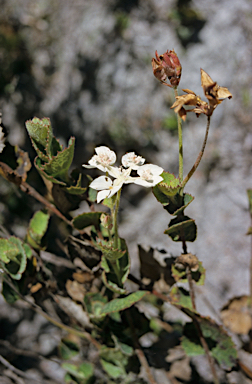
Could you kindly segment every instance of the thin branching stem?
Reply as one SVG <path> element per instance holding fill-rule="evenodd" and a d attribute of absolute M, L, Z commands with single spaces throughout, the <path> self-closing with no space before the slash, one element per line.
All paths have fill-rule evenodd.
<path fill-rule="evenodd" d="M 191 299 L 193 309 L 196 311 L 195 294 L 194 290 L 193 281 L 190 268 L 188 267 L 190 266 L 187 266 L 186 271 L 188 281 L 190 297 Z"/>
<path fill-rule="evenodd" d="M 93 338 L 88 332 L 78 330 L 65 325 L 59 321 L 53 318 L 42 310 L 37 304 L 31 302 L 22 295 L 15 287 L 10 280 L 6 275 L 3 276 L 4 280 L 15 292 L 19 297 L 19 298 L 27 303 L 30 307 L 32 309 L 36 312 L 42 316 L 51 323 L 65 331 L 71 334 L 78 336 L 87 340 L 95 346 L 98 350 L 102 347 L 100 343 Z"/>
<path fill-rule="evenodd" d="M 210 368 L 213 376 L 214 382 L 214 384 L 219 384 L 219 381 L 214 364 L 214 360 L 211 355 L 206 341 L 204 337 L 199 323 L 196 317 L 196 315 L 193 319 L 194 324 L 197 330 L 201 344 L 204 350 L 206 356 L 209 363 Z"/>
<path fill-rule="evenodd" d="M 179 179 L 182 184 L 183 176 L 183 145 L 182 126 L 182 120 L 178 113 L 177 115 L 178 129 L 179 148 Z M 178 95 L 177 87 L 173 87 L 174 90 L 175 100 Z"/>
<path fill-rule="evenodd" d="M 141 347 L 135 331 L 135 327 L 133 323 L 132 318 L 130 314 L 129 310 L 126 310 L 126 314 L 127 318 L 130 328 L 133 340 L 134 348 L 135 348 L 135 352 L 137 356 L 142 367 L 144 368 L 150 384 L 157 384 L 153 376 L 147 360 Z"/>
<path fill-rule="evenodd" d="M 182 186 L 183 188 L 192 176 L 196 170 L 201 160 L 204 153 L 205 148 L 208 136 L 209 129 L 210 125 L 210 116 L 208 116 L 207 122 L 206 131 L 204 139 L 201 150 L 193 166 L 189 172 L 188 174 L 183 181 Z"/>
<path fill-rule="evenodd" d="M 33 196 L 34 198 L 40 202 L 52 212 L 60 218 L 69 225 L 73 226 L 71 222 L 52 204 L 35 190 L 34 188 L 17 176 L 17 178 L 13 177 L 13 173 L 15 175 L 13 172 L 13 169 L 9 167 L 6 163 L 0 162 L 0 167 L 7 180 L 13 183 L 18 186 L 21 190 L 29 195 Z"/>
<path fill-rule="evenodd" d="M 199 336 L 200 341 L 203 348 L 208 361 L 213 376 L 214 382 L 214 384 L 219 384 L 218 376 L 217 375 L 214 364 L 214 361 L 211 355 L 206 341 L 204 337 L 199 323 L 196 317 L 197 316 L 193 316 L 193 321 Z M 170 303 L 173 304 L 170 299 L 170 298 L 160 293 L 153 289 L 152 294 L 154 294 L 154 295 L 162 300 Z M 195 304 L 195 300 L 193 299 L 192 301 L 194 309 L 196 308 Z M 179 308 L 184 312 L 182 307 L 178 306 L 175 307 Z M 190 288 L 190 294 L 192 300 L 191 292 Z"/>

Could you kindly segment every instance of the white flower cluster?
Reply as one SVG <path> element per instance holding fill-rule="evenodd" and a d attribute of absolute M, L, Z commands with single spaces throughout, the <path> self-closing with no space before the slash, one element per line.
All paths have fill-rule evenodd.
<path fill-rule="evenodd" d="M 97 198 L 98 203 L 104 199 L 111 197 L 119 191 L 124 183 L 125 184 L 134 183 L 146 187 L 152 187 L 164 180 L 161 175 L 164 169 L 156 165 L 150 164 L 144 164 L 145 159 L 140 156 L 137 156 L 134 152 L 126 153 L 122 158 L 122 167 L 114 167 L 116 160 L 116 154 L 106 146 L 95 147 L 96 154 L 88 161 L 88 165 L 83 164 L 83 167 L 88 168 L 97 168 L 102 171 L 105 172 L 114 178 L 114 180 L 107 176 L 100 176 L 91 182 L 90 187 L 98 191 Z M 132 170 L 136 171 L 139 177 L 134 177 L 130 176 Z"/>

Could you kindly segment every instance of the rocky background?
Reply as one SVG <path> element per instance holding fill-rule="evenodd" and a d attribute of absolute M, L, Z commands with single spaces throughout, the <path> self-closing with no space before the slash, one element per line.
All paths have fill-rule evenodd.
<path fill-rule="evenodd" d="M 156 49 L 159 54 L 174 48 L 180 59 L 183 68 L 180 89 L 188 88 L 202 95 L 200 83 L 200 68 L 204 69 L 219 85 L 228 87 L 234 98 L 226 101 L 214 112 L 205 154 L 197 171 L 185 190 L 195 196 L 195 200 L 186 211 L 195 220 L 198 227 L 198 237 L 195 243 L 189 244 L 189 251 L 195 253 L 206 269 L 206 284 L 200 291 L 199 309 L 202 314 L 216 316 L 214 308 L 218 311 L 229 299 L 249 292 L 250 238 L 246 235 L 250 222 L 246 189 L 252 187 L 251 153 L 252 149 L 252 89 L 252 3 L 248 0 L 130 0 L 45 0 L 37 2 L 30 0 L 1 0 L 0 27 L 0 107 L 10 143 L 29 151 L 34 156 L 24 125 L 25 121 L 34 117 L 50 117 L 56 135 L 65 145 L 72 134 L 77 138 L 75 164 L 78 168 L 91 157 L 96 146 L 105 144 L 117 152 L 119 158 L 127 151 L 135 151 L 149 162 L 160 165 L 167 171 L 178 174 L 178 143 L 176 131 L 176 117 L 170 107 L 173 102 L 172 90 L 161 85 L 152 75 L 151 60 Z M 133 258 L 132 272 L 138 275 L 137 244 L 163 249 L 176 256 L 181 252 L 180 245 L 172 242 L 164 232 L 170 219 L 151 193 L 133 185 L 125 188 L 122 195 L 120 233 L 127 241 Z M 184 126 L 184 173 L 189 171 L 200 150 L 205 133 L 206 117 L 189 115 Z M 34 316 L 32 320 L 33 343 L 41 354 L 43 348 L 53 349 L 57 344 L 57 330 L 46 324 L 40 324 L 41 319 Z M 2 303 L 4 309 L 1 313 L 2 324 L 20 323 L 19 338 L 32 337 L 28 319 L 21 321 L 20 308 L 10 309 Z M 0 186 L 0 217 L 5 219 L 20 208 L 13 197 L 13 189 L 3 182 Z M 26 234 L 21 219 L 14 218 L 8 225 L 8 230 L 19 236 Z M 62 372 L 48 367 L 50 383 L 62 382 Z M 53 331 L 55 343 L 48 344 L 48 339 L 36 331 L 46 327 L 45 335 Z M 29 208 L 22 217 L 29 217 Z"/>

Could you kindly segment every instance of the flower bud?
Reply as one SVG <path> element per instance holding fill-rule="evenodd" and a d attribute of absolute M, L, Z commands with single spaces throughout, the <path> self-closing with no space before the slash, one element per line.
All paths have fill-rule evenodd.
<path fill-rule="evenodd" d="M 113 228 L 113 224 L 112 220 L 110 216 L 104 213 L 102 213 L 102 215 L 100 217 L 101 224 L 102 224 L 104 228 L 111 230 Z"/>
<path fill-rule="evenodd" d="M 169 52 L 168 49 L 165 53 L 159 56 L 156 50 L 155 54 L 156 58 L 153 58 L 152 61 L 153 73 L 156 78 L 162 82 L 165 82 L 167 77 L 168 77 L 172 87 L 177 87 L 180 81 L 182 69 L 182 67 L 179 60 L 177 55 L 174 50 L 170 50 Z"/>

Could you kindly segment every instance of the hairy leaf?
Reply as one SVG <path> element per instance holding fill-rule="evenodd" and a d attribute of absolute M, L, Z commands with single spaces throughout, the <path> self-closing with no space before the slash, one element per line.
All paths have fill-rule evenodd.
<path fill-rule="evenodd" d="M 91 225 L 93 225 L 97 228 L 99 228 L 100 221 L 100 217 L 103 212 L 86 212 L 88 213 L 83 213 L 75 217 L 72 221 L 73 224 L 75 228 L 81 230 Z"/>
<path fill-rule="evenodd" d="M 42 239 L 44 236 L 47 230 L 49 222 L 50 217 L 49 213 L 43 210 L 39 211 L 37 211 L 33 216 L 30 222 L 27 232 L 27 240 L 30 245 L 36 249 L 40 248 Z"/>
<path fill-rule="evenodd" d="M 49 118 L 45 118 L 41 119 L 35 117 L 31 120 L 26 121 L 26 127 L 30 137 L 32 141 L 32 143 L 39 157 L 44 161 L 48 161 L 49 158 L 51 154 L 50 152 L 53 136 L 51 123 Z"/>
<path fill-rule="evenodd" d="M 116 312 L 121 311 L 132 306 L 134 304 L 142 299 L 148 292 L 146 291 L 137 291 L 125 297 L 112 300 L 106 304 L 103 308 L 101 313 L 104 314 L 108 314 L 112 312 Z"/>
<path fill-rule="evenodd" d="M 13 236 L 8 239 L 0 239 L 0 259 L 4 263 L 2 264 L 4 269 L 12 278 L 16 280 L 20 280 L 24 271 L 25 271 L 27 262 L 26 252 L 22 244 L 21 240 Z"/>
<path fill-rule="evenodd" d="M 194 220 L 189 218 L 188 216 L 183 216 L 181 215 L 170 221 L 168 229 L 164 232 L 164 233 L 169 235 L 172 239 L 174 241 L 188 241 L 192 242 L 196 240 L 197 234 L 197 228 Z"/>
<path fill-rule="evenodd" d="M 75 138 L 71 136 L 68 143 L 68 147 L 57 153 L 57 155 L 52 157 L 49 162 L 41 166 L 41 169 L 45 171 L 48 175 L 53 177 L 62 179 L 63 181 L 67 181 L 68 177 L 68 171 L 73 159 L 74 154 L 74 150 Z"/>
<path fill-rule="evenodd" d="M 177 305 L 177 304 L 184 308 L 188 308 L 192 310 L 193 309 L 191 300 L 189 292 L 183 288 L 181 287 L 175 286 L 171 289 L 170 293 L 171 303 Z"/>
<path fill-rule="evenodd" d="M 187 310 L 184 312 L 193 318 L 195 318 L 200 326 L 203 335 L 208 345 L 211 354 L 217 361 L 220 366 L 224 369 L 228 370 L 235 366 L 237 357 L 237 351 L 233 342 L 231 338 L 224 329 L 213 320 L 208 317 L 204 317 Z M 198 351 L 198 354 L 202 354 L 205 352 L 201 346 L 200 340 L 198 336 L 197 331 L 193 323 L 186 323 L 184 330 L 184 335 L 182 338 L 182 346 L 189 357 L 193 352 L 194 356 Z"/>

